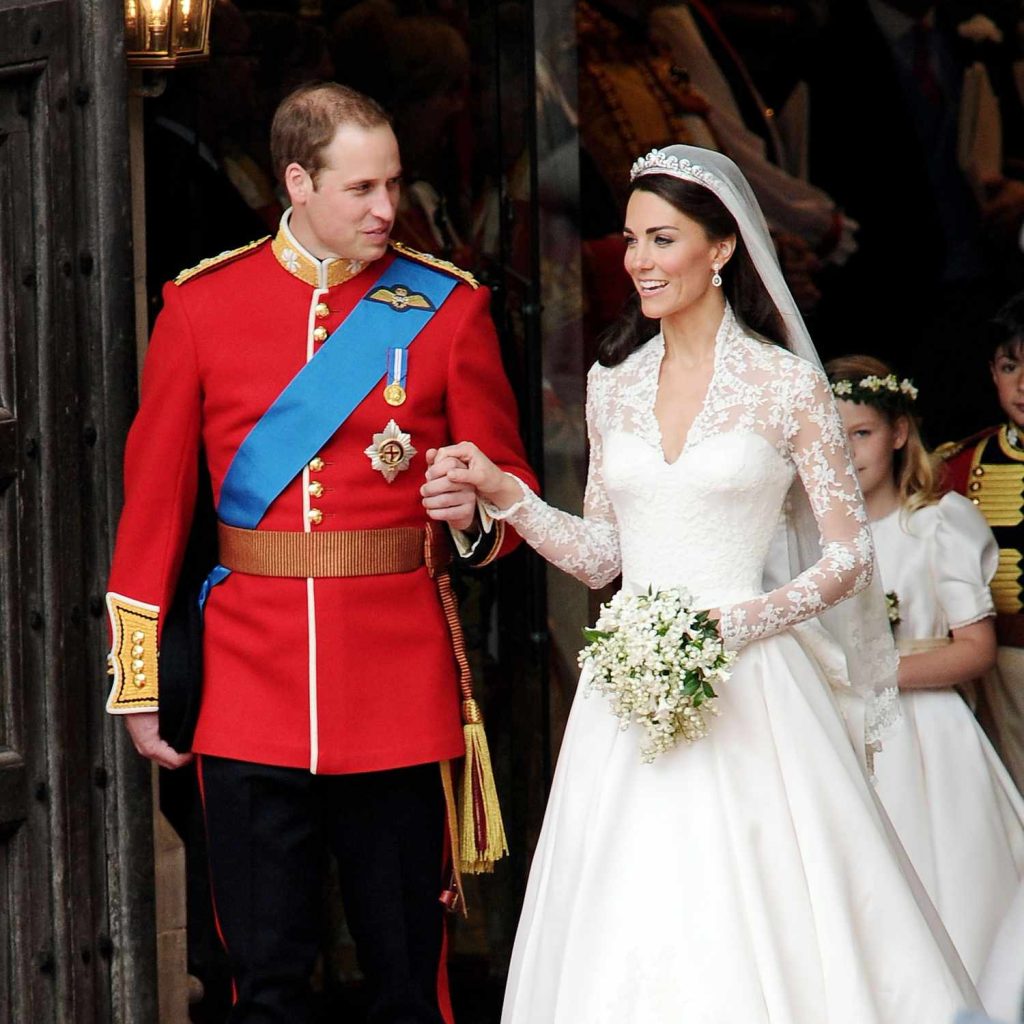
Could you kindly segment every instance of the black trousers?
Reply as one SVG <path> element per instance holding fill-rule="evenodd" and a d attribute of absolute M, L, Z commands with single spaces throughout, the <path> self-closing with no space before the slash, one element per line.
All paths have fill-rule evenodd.
<path fill-rule="evenodd" d="M 445 924 L 441 902 L 445 848 L 444 800 L 437 763 L 352 775 L 317 776 L 306 771 L 202 756 L 198 768 L 205 812 L 214 903 L 221 935 L 231 963 L 236 993 L 229 1024 L 307 1024 L 312 1018 L 309 980 L 318 951 L 326 849 L 337 857 L 344 910 L 370 993 L 369 1024 L 444 1024 L 437 993 Z"/>

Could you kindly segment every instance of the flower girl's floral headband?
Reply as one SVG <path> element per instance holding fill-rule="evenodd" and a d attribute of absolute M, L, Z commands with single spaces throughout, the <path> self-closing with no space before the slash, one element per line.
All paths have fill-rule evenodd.
<path fill-rule="evenodd" d="M 882 377 L 870 374 L 857 380 L 845 378 L 831 381 L 831 391 L 836 398 L 863 404 L 867 404 L 893 411 L 908 411 L 918 396 L 918 390 L 909 378 L 898 379 L 893 373 Z"/>

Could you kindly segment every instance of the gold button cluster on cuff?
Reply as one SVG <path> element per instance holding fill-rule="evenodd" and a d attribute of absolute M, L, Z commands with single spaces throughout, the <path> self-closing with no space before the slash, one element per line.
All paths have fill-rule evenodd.
<path fill-rule="evenodd" d="M 142 642 L 145 638 L 145 633 L 140 630 L 134 630 L 131 635 L 132 644 L 131 651 L 132 660 L 131 664 L 133 684 L 140 689 L 145 686 L 147 679 L 144 671 L 145 665 L 143 658 L 144 648 Z"/>
<path fill-rule="evenodd" d="M 328 336 L 328 332 L 326 328 L 322 326 L 318 326 L 313 329 L 312 335 L 315 342 L 322 342 L 326 340 Z"/>
<path fill-rule="evenodd" d="M 325 466 L 324 460 L 320 456 L 316 456 L 309 462 L 308 467 L 311 472 L 321 472 Z"/>
<path fill-rule="evenodd" d="M 158 606 L 126 598 L 110 592 L 106 599 L 111 618 L 113 646 L 110 653 L 113 664 L 114 686 L 108 699 L 108 709 L 116 711 L 125 710 L 150 710 L 156 707 L 159 671 L 157 630 L 159 614 Z"/>
<path fill-rule="evenodd" d="M 307 513 L 308 520 L 314 525 L 319 525 L 323 522 L 324 515 L 322 511 L 312 507 Z"/>
<path fill-rule="evenodd" d="M 308 485 L 308 493 L 315 498 L 320 498 L 324 492 L 324 487 L 322 483 L 318 481 L 314 481 Z"/>
<path fill-rule="evenodd" d="M 331 310 L 327 304 L 322 301 L 315 306 L 315 314 L 317 318 L 323 319 L 330 315 Z"/>

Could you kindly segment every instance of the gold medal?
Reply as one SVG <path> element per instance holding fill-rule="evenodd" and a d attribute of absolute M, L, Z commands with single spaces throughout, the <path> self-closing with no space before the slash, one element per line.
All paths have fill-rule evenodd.
<path fill-rule="evenodd" d="M 384 388 L 383 395 L 385 402 L 390 405 L 396 407 L 402 405 L 406 400 L 406 392 L 403 386 L 396 381 L 389 384 Z"/>
<path fill-rule="evenodd" d="M 412 445 L 410 435 L 402 431 L 393 418 L 383 431 L 373 435 L 373 443 L 364 450 L 364 454 L 370 459 L 372 468 L 380 472 L 388 483 L 392 483 L 399 473 L 409 468 L 412 459 L 418 452 Z"/>

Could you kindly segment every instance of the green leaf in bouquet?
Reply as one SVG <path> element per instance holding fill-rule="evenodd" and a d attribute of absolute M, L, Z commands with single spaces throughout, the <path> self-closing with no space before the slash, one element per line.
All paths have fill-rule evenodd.
<path fill-rule="evenodd" d="M 583 627 L 582 631 L 585 639 L 590 642 L 607 639 L 614 635 L 611 631 L 604 631 L 589 627 Z"/>
<path fill-rule="evenodd" d="M 703 692 L 705 696 L 709 698 L 713 698 L 717 696 L 711 684 L 705 681 L 702 685 Z"/>

